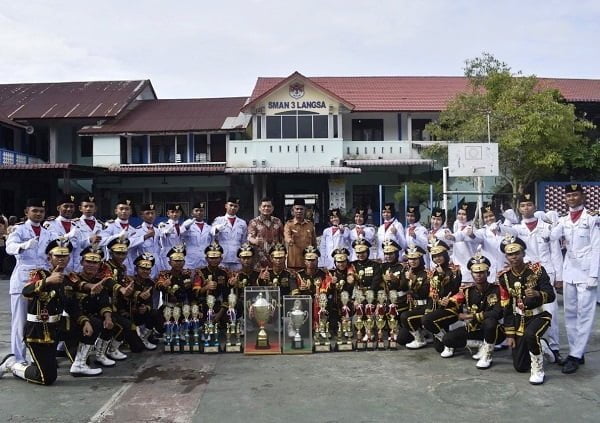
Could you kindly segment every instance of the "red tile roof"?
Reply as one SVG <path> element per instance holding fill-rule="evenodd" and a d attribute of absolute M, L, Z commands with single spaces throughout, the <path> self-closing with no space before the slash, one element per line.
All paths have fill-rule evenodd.
<path fill-rule="evenodd" d="M 148 86 L 152 91 L 152 95 L 156 98 L 150 80 L 136 80 L 134 81 L 104 81 L 82 82 L 45 83 L 0 84 L 0 112 L 14 120 L 50 118 L 104 118 L 116 116 Z"/>
<path fill-rule="evenodd" d="M 468 87 L 467 77 L 412 76 L 368 76 L 366 77 L 314 77 L 308 78 L 347 101 L 355 105 L 354 111 L 437 111 L 445 109 L 447 103 L 458 94 L 465 91 Z M 540 78 L 542 84 L 559 89 L 567 101 L 574 102 L 595 102 L 600 101 L 600 80 Z M 249 101 L 250 103 L 287 78 L 271 77 L 260 77 L 257 82 Z"/>
<path fill-rule="evenodd" d="M 83 134 L 137 133 L 163 133 L 196 131 L 217 130 L 221 128 L 226 118 L 238 116 L 241 108 L 246 101 L 248 97 L 233 97 L 231 98 L 179 99 L 159 100 L 144 100 L 136 102 L 135 107 L 121 118 L 107 123 L 101 126 L 91 126 L 85 127 L 79 132 Z"/>

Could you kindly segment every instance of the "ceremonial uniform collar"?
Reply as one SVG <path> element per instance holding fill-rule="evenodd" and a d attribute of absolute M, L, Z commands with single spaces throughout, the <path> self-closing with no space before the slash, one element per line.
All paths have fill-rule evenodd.
<path fill-rule="evenodd" d="M 569 211 L 571 212 L 575 212 L 580 211 L 584 209 L 584 205 L 581 205 L 573 208 L 569 207 Z"/>

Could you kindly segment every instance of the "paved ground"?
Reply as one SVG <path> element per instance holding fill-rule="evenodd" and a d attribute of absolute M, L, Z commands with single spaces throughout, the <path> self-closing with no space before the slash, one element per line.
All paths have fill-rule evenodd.
<path fill-rule="evenodd" d="M 67 362 L 60 360 L 59 378 L 54 386 L 46 387 L 29 384 L 6 375 L 0 380 L 0 422 L 7 422 L 281 422 L 324 422 L 437 421 L 490 422 L 513 421 L 526 422 L 597 421 L 600 402 L 600 324 L 597 323 L 585 364 L 576 375 L 564 376 L 557 365 L 546 365 L 546 384 L 534 387 L 528 383 L 528 374 L 518 374 L 513 369 L 507 351 L 495 353 L 493 367 L 486 371 L 477 370 L 469 356 L 460 354 L 450 359 L 441 359 L 434 350 L 330 353 L 299 356 L 245 356 L 237 354 L 172 356 L 153 352 L 140 354 L 108 370 L 99 378 L 74 378 L 69 375 Z M 0 279 L 0 354 L 9 350 L 9 317 L 8 282 Z"/>

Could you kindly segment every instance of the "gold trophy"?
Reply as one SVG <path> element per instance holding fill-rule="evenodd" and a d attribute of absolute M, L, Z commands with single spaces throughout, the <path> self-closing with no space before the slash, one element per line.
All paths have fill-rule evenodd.
<path fill-rule="evenodd" d="M 325 292 L 321 292 L 318 297 L 318 301 L 317 326 L 315 333 L 315 352 L 327 352 L 331 351 L 331 345 L 329 329 L 329 314 L 327 310 L 327 295 Z"/>
<path fill-rule="evenodd" d="M 172 315 L 172 308 L 166 305 L 163 311 L 163 315 L 165 320 L 164 325 L 164 352 L 169 353 L 173 352 L 172 347 L 173 328 Z"/>
<path fill-rule="evenodd" d="M 256 342 L 256 349 L 269 349 L 270 345 L 268 335 L 265 329 L 265 326 L 276 310 L 276 300 L 274 299 L 270 302 L 264 297 L 262 292 L 259 292 L 253 303 L 249 303 L 249 316 L 255 320 L 259 327 Z"/>
<path fill-rule="evenodd" d="M 388 345 L 390 349 L 397 349 L 398 322 L 397 301 L 397 290 L 389 290 L 389 304 L 387 310 L 387 317 L 389 333 L 388 336 Z"/>
<path fill-rule="evenodd" d="M 371 290 L 367 290 L 365 296 L 367 303 L 365 309 L 366 319 L 364 323 L 365 329 L 365 335 L 363 339 L 367 343 L 366 348 L 369 349 L 375 349 L 375 340 L 373 332 L 373 328 L 375 327 L 375 305 L 373 304 L 374 300 L 374 292 Z"/>
<path fill-rule="evenodd" d="M 212 295 L 207 295 L 206 301 L 207 309 L 206 320 L 204 326 L 204 353 L 219 353 L 218 331 L 215 320 L 215 313 L 214 309 L 216 298 Z"/>
<path fill-rule="evenodd" d="M 190 352 L 190 311 L 191 313 L 190 307 L 187 303 L 182 308 L 183 319 L 181 323 L 180 328 L 181 338 L 183 342 L 183 352 Z"/>
<path fill-rule="evenodd" d="M 386 304 L 387 298 L 386 294 L 384 290 L 379 290 L 377 294 L 377 301 L 378 303 L 376 307 L 376 318 L 375 322 L 377 329 L 377 349 L 385 349 L 385 344 L 383 335 L 383 331 L 386 325 L 386 311 L 387 307 Z"/>
<path fill-rule="evenodd" d="M 308 311 L 301 309 L 301 300 L 295 300 L 293 306 L 292 310 L 287 313 L 287 316 L 291 323 L 294 333 L 292 340 L 292 349 L 300 349 L 304 348 L 304 343 L 300 331 L 301 328 L 308 319 Z"/>
<path fill-rule="evenodd" d="M 200 327 L 200 315 L 199 306 L 195 303 L 191 308 L 191 315 L 192 317 L 191 322 L 192 340 L 193 338 L 192 352 L 200 352 L 200 333 L 199 335 Z"/>
<path fill-rule="evenodd" d="M 343 291 L 340 293 L 340 297 L 342 305 L 341 310 L 341 320 L 338 327 L 338 340 L 337 345 L 338 351 L 350 351 L 353 349 L 352 340 L 353 333 L 352 333 L 351 310 L 348 304 L 350 299 L 348 291 Z"/>
<path fill-rule="evenodd" d="M 355 297 L 354 302 L 355 306 L 354 325 L 356 328 L 356 350 L 360 351 L 366 349 L 366 343 L 363 337 L 363 329 L 365 328 L 364 321 L 364 316 L 365 312 L 363 303 L 364 297 L 360 289 L 354 289 Z"/>
<path fill-rule="evenodd" d="M 229 353 L 234 352 L 241 352 L 241 348 L 239 328 L 239 323 L 235 307 L 237 302 L 237 297 L 234 293 L 230 293 L 228 297 L 228 306 L 227 315 L 228 319 L 226 329 L 226 342 L 225 351 Z"/>
<path fill-rule="evenodd" d="M 173 323 L 172 329 L 173 335 L 172 346 L 172 350 L 175 354 L 181 352 L 180 341 L 180 322 L 179 322 L 181 315 L 181 307 L 175 306 L 172 311 Z"/>

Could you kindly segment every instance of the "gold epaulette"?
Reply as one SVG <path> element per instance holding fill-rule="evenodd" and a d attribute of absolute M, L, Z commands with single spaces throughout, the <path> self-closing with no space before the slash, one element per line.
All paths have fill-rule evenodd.
<path fill-rule="evenodd" d="M 599 212 L 598 210 L 587 210 L 586 208 L 586 212 L 590 215 L 592 216 L 596 216 L 600 213 Z"/>
<path fill-rule="evenodd" d="M 538 262 L 533 262 L 535 263 L 529 263 L 528 267 L 535 273 L 537 274 L 541 272 L 542 265 Z"/>

